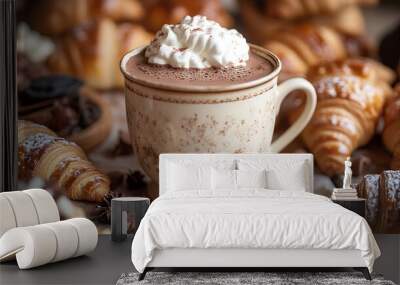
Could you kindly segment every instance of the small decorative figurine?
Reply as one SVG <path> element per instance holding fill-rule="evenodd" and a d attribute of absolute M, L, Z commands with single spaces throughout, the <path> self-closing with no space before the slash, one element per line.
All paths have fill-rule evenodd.
<path fill-rule="evenodd" d="M 345 168 L 344 173 L 343 184 L 342 188 L 334 188 L 333 191 L 332 195 L 332 199 L 337 200 L 348 200 L 357 199 L 357 191 L 351 187 L 352 171 L 351 169 L 352 163 L 349 156 L 344 163 Z"/>
<path fill-rule="evenodd" d="M 352 171 L 351 169 L 352 163 L 350 160 L 350 157 L 347 157 L 346 161 L 344 162 L 345 166 L 344 176 L 343 183 L 343 189 L 351 189 L 351 185 Z"/>

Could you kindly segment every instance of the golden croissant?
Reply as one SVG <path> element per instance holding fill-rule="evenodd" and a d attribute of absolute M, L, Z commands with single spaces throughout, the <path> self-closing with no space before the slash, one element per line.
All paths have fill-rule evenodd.
<path fill-rule="evenodd" d="M 366 32 L 364 16 L 360 7 L 356 6 L 349 6 L 333 14 L 323 14 L 305 18 L 288 20 L 269 16 L 266 8 L 267 6 L 267 0 L 254 3 L 256 1 L 241 0 L 239 3 L 241 16 L 243 20 L 243 27 L 247 37 L 250 41 L 260 45 L 271 39 L 275 35 L 280 32 L 302 24 L 324 25 L 333 29 L 352 41 L 365 37 Z"/>
<path fill-rule="evenodd" d="M 33 177 L 41 177 L 45 182 L 55 186 L 60 189 L 70 198 L 74 200 L 95 201 L 102 201 L 104 196 L 109 192 L 110 186 L 110 179 L 99 171 L 88 161 L 84 152 L 79 146 L 60 137 L 44 126 L 27 121 L 20 120 L 18 123 L 18 155 L 19 179 L 27 181 Z"/>
<path fill-rule="evenodd" d="M 61 37 L 56 42 L 56 49 L 50 56 L 48 60 L 48 66 L 51 71 L 55 73 L 67 74 L 75 76 L 85 80 L 90 85 L 100 89 L 123 88 L 123 79 L 119 67 L 119 61 L 125 53 L 134 48 L 148 44 L 151 40 L 152 36 L 140 26 L 128 23 L 116 24 L 112 21 L 108 19 L 102 19 L 78 27 Z"/>
<path fill-rule="evenodd" d="M 375 4 L 379 1 L 377 0 L 313 0 L 281 0 L 277 1 L 267 1 L 266 6 L 266 11 L 270 17 L 274 17 L 286 19 L 291 19 L 312 16 L 320 14 L 332 14 L 337 12 L 346 7 L 353 5 L 371 5 Z"/>
<path fill-rule="evenodd" d="M 368 42 L 362 38 L 355 38 L 347 37 L 330 27 L 313 23 L 303 23 L 280 31 L 273 36 L 262 45 L 277 55 L 282 60 L 282 70 L 285 77 L 300 76 L 304 76 L 311 67 L 327 62 L 343 59 L 348 57 L 363 56 L 370 54 L 371 47 Z"/>
<path fill-rule="evenodd" d="M 393 159 L 391 165 L 392 169 L 400 169 L 400 83 L 395 88 L 395 96 L 389 100 L 385 108 L 384 115 L 384 123 L 385 125 L 382 137 L 383 137 L 383 142 L 388 150 L 393 153 Z"/>
<path fill-rule="evenodd" d="M 302 134 L 302 138 L 308 148 L 314 155 L 319 168 L 326 174 L 331 176 L 342 173 L 344 169 L 344 160 L 351 155 L 355 149 L 369 142 L 374 133 L 378 119 L 382 112 L 385 101 L 392 93 L 389 84 L 380 79 L 374 65 L 370 61 L 359 59 L 348 59 L 320 65 L 311 69 L 307 77 L 313 84 L 316 90 L 318 100 L 315 112 L 310 122 Z"/>
<path fill-rule="evenodd" d="M 334 30 L 329 27 L 311 24 L 302 24 L 281 32 L 276 35 L 266 42 L 263 46 L 277 55 L 281 59 L 284 73 L 290 76 L 295 76 L 304 75 L 310 67 L 324 62 L 328 62 L 345 58 L 347 55 L 346 48 L 340 35 Z"/>

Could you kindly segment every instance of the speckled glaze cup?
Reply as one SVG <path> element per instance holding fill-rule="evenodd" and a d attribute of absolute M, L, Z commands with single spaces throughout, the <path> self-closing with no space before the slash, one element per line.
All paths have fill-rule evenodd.
<path fill-rule="evenodd" d="M 314 111 L 316 103 L 316 95 L 313 87 L 307 80 L 300 78 L 290 79 L 278 85 L 278 78 L 281 68 L 281 64 L 278 58 L 270 52 L 260 47 L 251 45 L 251 51 L 266 59 L 273 67 L 273 71 L 260 79 L 238 84 L 233 84 L 217 88 L 210 86 L 197 86 L 181 85 L 174 87 L 140 80 L 133 75 L 126 72 L 126 64 L 130 58 L 142 52 L 144 48 L 135 49 L 124 56 L 121 62 L 121 69 L 125 78 L 127 118 L 131 136 L 132 145 L 141 165 L 148 176 L 154 181 L 158 181 L 158 158 L 161 153 L 254 153 L 279 152 L 295 138 L 304 128 L 310 119 Z M 307 96 L 306 105 L 302 114 L 298 119 L 287 131 L 271 144 L 275 122 L 282 100 L 293 90 L 303 90 Z"/>

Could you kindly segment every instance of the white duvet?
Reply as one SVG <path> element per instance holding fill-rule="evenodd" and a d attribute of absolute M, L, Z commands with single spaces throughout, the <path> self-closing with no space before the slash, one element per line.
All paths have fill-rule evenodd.
<path fill-rule="evenodd" d="M 141 222 L 132 244 L 132 261 L 136 269 L 141 273 L 152 258 L 155 249 L 176 248 L 244 248 L 337 249 L 359 249 L 367 266 L 371 272 L 374 261 L 380 254 L 378 246 L 366 221 L 358 215 L 332 202 L 327 198 L 322 196 L 303 192 L 250 189 L 231 192 L 208 193 L 193 191 L 174 192 L 165 194 L 154 201 Z"/>

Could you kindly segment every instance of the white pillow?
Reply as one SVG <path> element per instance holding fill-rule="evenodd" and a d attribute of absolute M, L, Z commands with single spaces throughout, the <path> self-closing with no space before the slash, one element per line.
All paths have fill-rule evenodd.
<path fill-rule="evenodd" d="M 303 163 L 298 163 L 293 165 L 293 166 L 290 170 L 290 175 L 288 175 L 288 172 L 283 170 L 273 169 L 267 171 L 268 188 L 275 190 L 301 191 L 306 191 L 307 183 L 307 179 L 306 170 Z"/>
<path fill-rule="evenodd" d="M 309 184 L 308 179 L 309 175 L 308 171 L 310 171 L 306 164 L 304 160 L 282 159 L 270 160 L 256 159 L 252 160 L 248 160 L 240 159 L 238 162 L 238 170 L 261 170 L 265 169 L 267 172 L 267 188 L 273 190 L 305 191 L 306 191 L 307 187 Z"/>
<path fill-rule="evenodd" d="M 180 165 L 182 164 L 169 163 L 168 167 L 167 188 L 172 191 L 181 191 L 197 189 L 211 189 L 211 167 L 206 166 Z"/>
<path fill-rule="evenodd" d="M 238 170 L 236 171 L 237 179 L 237 187 L 240 188 L 267 188 L 267 172 L 264 168 L 264 170 Z"/>
<path fill-rule="evenodd" d="M 226 169 L 218 169 L 212 168 L 212 189 L 216 190 L 220 189 L 231 190 L 236 190 L 237 188 L 236 175 L 236 170 Z"/>

